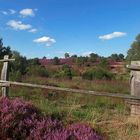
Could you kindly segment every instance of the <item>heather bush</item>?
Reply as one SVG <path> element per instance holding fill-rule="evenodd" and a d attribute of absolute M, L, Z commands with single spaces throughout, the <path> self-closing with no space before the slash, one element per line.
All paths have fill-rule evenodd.
<path fill-rule="evenodd" d="M 30 130 L 36 125 L 37 121 L 41 118 L 40 115 L 40 111 L 31 104 L 29 103 L 25 103 L 21 100 L 17 98 L 18 99 L 12 100 L 10 100 L 6 98 L 1 98 L 0 101 L 0 130 L 1 134 L 0 135 L 0 139 L 4 139 L 3 140 L 10 138 L 11 139 L 17 140 L 19 139 L 21 140 L 26 138 L 30 134 Z"/>
<path fill-rule="evenodd" d="M 64 125 L 60 120 L 55 117 L 47 117 L 43 116 L 39 110 L 30 103 L 26 102 L 24 102 L 20 99 L 18 98 L 14 100 L 11 100 L 7 98 L 1 98 L 0 101 L 0 139 L 5 140 L 102 140 L 102 138 L 96 133 L 94 129 L 87 125 L 78 123 L 76 124 L 72 124 L 66 127 Z"/>
<path fill-rule="evenodd" d="M 65 129 L 63 127 L 62 122 L 57 120 L 58 119 L 53 120 L 52 118 L 46 118 L 42 120 L 37 122 L 36 126 L 34 128 L 31 132 L 30 137 L 27 139 L 32 140 L 65 140 L 62 137 L 62 133 L 64 132 L 65 134 Z"/>
<path fill-rule="evenodd" d="M 87 125 L 78 123 L 77 124 L 73 124 L 65 128 L 66 127 L 63 127 L 62 123 L 56 120 L 48 119 L 49 120 L 44 120 L 38 123 L 37 123 L 36 127 L 32 132 L 30 137 L 29 140 L 102 140 L 101 136 L 97 135 L 97 134 L 94 129 L 93 129 Z"/>
<path fill-rule="evenodd" d="M 73 124 L 68 127 L 68 129 L 70 136 L 71 137 L 76 138 L 73 140 L 102 140 L 101 136 L 97 135 L 97 134 L 94 129 L 93 129 L 89 126 L 85 124 L 77 123 L 75 124 Z"/>

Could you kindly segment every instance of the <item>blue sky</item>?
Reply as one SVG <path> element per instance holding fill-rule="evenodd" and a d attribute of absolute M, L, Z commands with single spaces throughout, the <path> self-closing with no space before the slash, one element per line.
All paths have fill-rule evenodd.
<path fill-rule="evenodd" d="M 0 37 L 2 37 L 5 45 L 9 45 L 13 50 L 17 50 L 23 55 L 29 58 L 47 56 L 45 57 L 51 58 L 55 56 L 63 57 L 65 52 L 69 52 L 70 54 L 87 55 L 92 52 L 97 53 L 103 56 L 108 56 L 114 53 L 122 53 L 126 55 L 127 51 L 134 40 L 137 34 L 140 33 L 140 17 L 139 19 L 140 10 L 139 6 L 140 4 L 140 0 L 21 0 L 23 1 L 15 0 L 0 0 Z"/>

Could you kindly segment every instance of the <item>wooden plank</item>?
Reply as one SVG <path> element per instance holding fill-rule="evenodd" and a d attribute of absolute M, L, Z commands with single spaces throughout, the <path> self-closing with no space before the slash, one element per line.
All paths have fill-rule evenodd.
<path fill-rule="evenodd" d="M 132 105 L 139 105 L 140 107 L 140 101 L 139 100 L 127 99 L 126 98 L 126 103 Z"/>
<path fill-rule="evenodd" d="M 117 93 L 113 93 L 99 92 L 93 91 L 83 90 L 77 89 L 63 88 L 51 86 L 44 85 L 32 84 L 28 83 L 16 82 L 10 81 L 0 80 L 1 83 L 9 83 L 10 85 L 14 85 L 27 87 L 38 88 L 53 90 L 62 91 L 66 92 L 77 93 L 88 94 L 98 96 L 111 97 L 124 99 L 128 99 L 139 100 L 140 102 L 140 97 L 132 95 L 129 95 Z"/>
<path fill-rule="evenodd" d="M 10 84 L 8 83 L 0 83 L 0 87 L 10 87 Z"/>
<path fill-rule="evenodd" d="M 3 65 L 2 71 L 1 74 L 1 79 L 4 80 L 9 80 L 9 72 L 8 65 L 8 61 L 5 61 Z M 2 96 L 7 97 L 8 96 L 9 88 L 4 86 L 3 88 L 2 86 Z M 9 56 L 7 55 L 5 55 L 4 58 L 4 60 L 8 60 Z"/>
<path fill-rule="evenodd" d="M 0 62 L 6 62 L 15 61 L 15 59 L 1 59 Z"/>
<path fill-rule="evenodd" d="M 132 65 L 127 65 L 126 67 L 131 70 L 138 71 L 140 71 L 140 66 Z"/>

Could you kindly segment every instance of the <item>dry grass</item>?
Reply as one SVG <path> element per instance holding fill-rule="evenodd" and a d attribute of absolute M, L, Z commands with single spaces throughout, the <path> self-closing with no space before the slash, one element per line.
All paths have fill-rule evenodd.
<path fill-rule="evenodd" d="M 129 81 L 111 80 L 113 81 L 103 80 L 93 80 L 95 81 L 83 80 L 83 79 L 76 77 L 78 78 L 73 78 L 72 80 L 64 79 L 45 78 L 37 77 L 30 77 L 22 79 L 27 82 L 43 84 L 46 84 L 54 86 L 64 87 L 80 89 L 84 89 L 98 91 L 104 92 L 119 93 L 130 94 L 130 88 Z"/>

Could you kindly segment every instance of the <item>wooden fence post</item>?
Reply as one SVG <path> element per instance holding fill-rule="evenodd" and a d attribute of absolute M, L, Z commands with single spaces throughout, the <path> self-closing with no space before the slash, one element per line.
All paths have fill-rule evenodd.
<path fill-rule="evenodd" d="M 130 76 L 131 75 L 130 81 L 131 89 L 131 95 L 138 96 L 140 96 L 140 61 L 133 61 L 130 63 L 132 64 L 127 67 L 131 70 Z M 139 115 L 140 117 L 140 101 L 132 100 L 130 100 L 129 103 L 131 106 L 131 115 Z"/>
<path fill-rule="evenodd" d="M 9 80 L 9 73 L 8 64 L 9 62 L 5 60 L 8 60 L 9 56 L 7 55 L 5 55 L 4 58 L 5 62 L 4 62 L 1 74 L 1 79 L 7 81 Z M 9 87 L 5 86 L 6 87 L 2 87 L 2 96 L 7 97 L 9 94 Z"/>
<path fill-rule="evenodd" d="M 15 59 L 9 59 L 9 57 L 10 56 L 6 55 L 5 54 L 4 59 L 0 60 L 0 62 L 4 62 L 1 74 L 1 80 L 3 80 L 8 81 L 9 79 L 9 62 L 11 61 L 15 61 Z M 2 96 L 7 97 L 9 94 L 9 88 L 10 84 L 6 82 L 4 83 L 0 83 L 0 85 L 2 88 Z"/>

